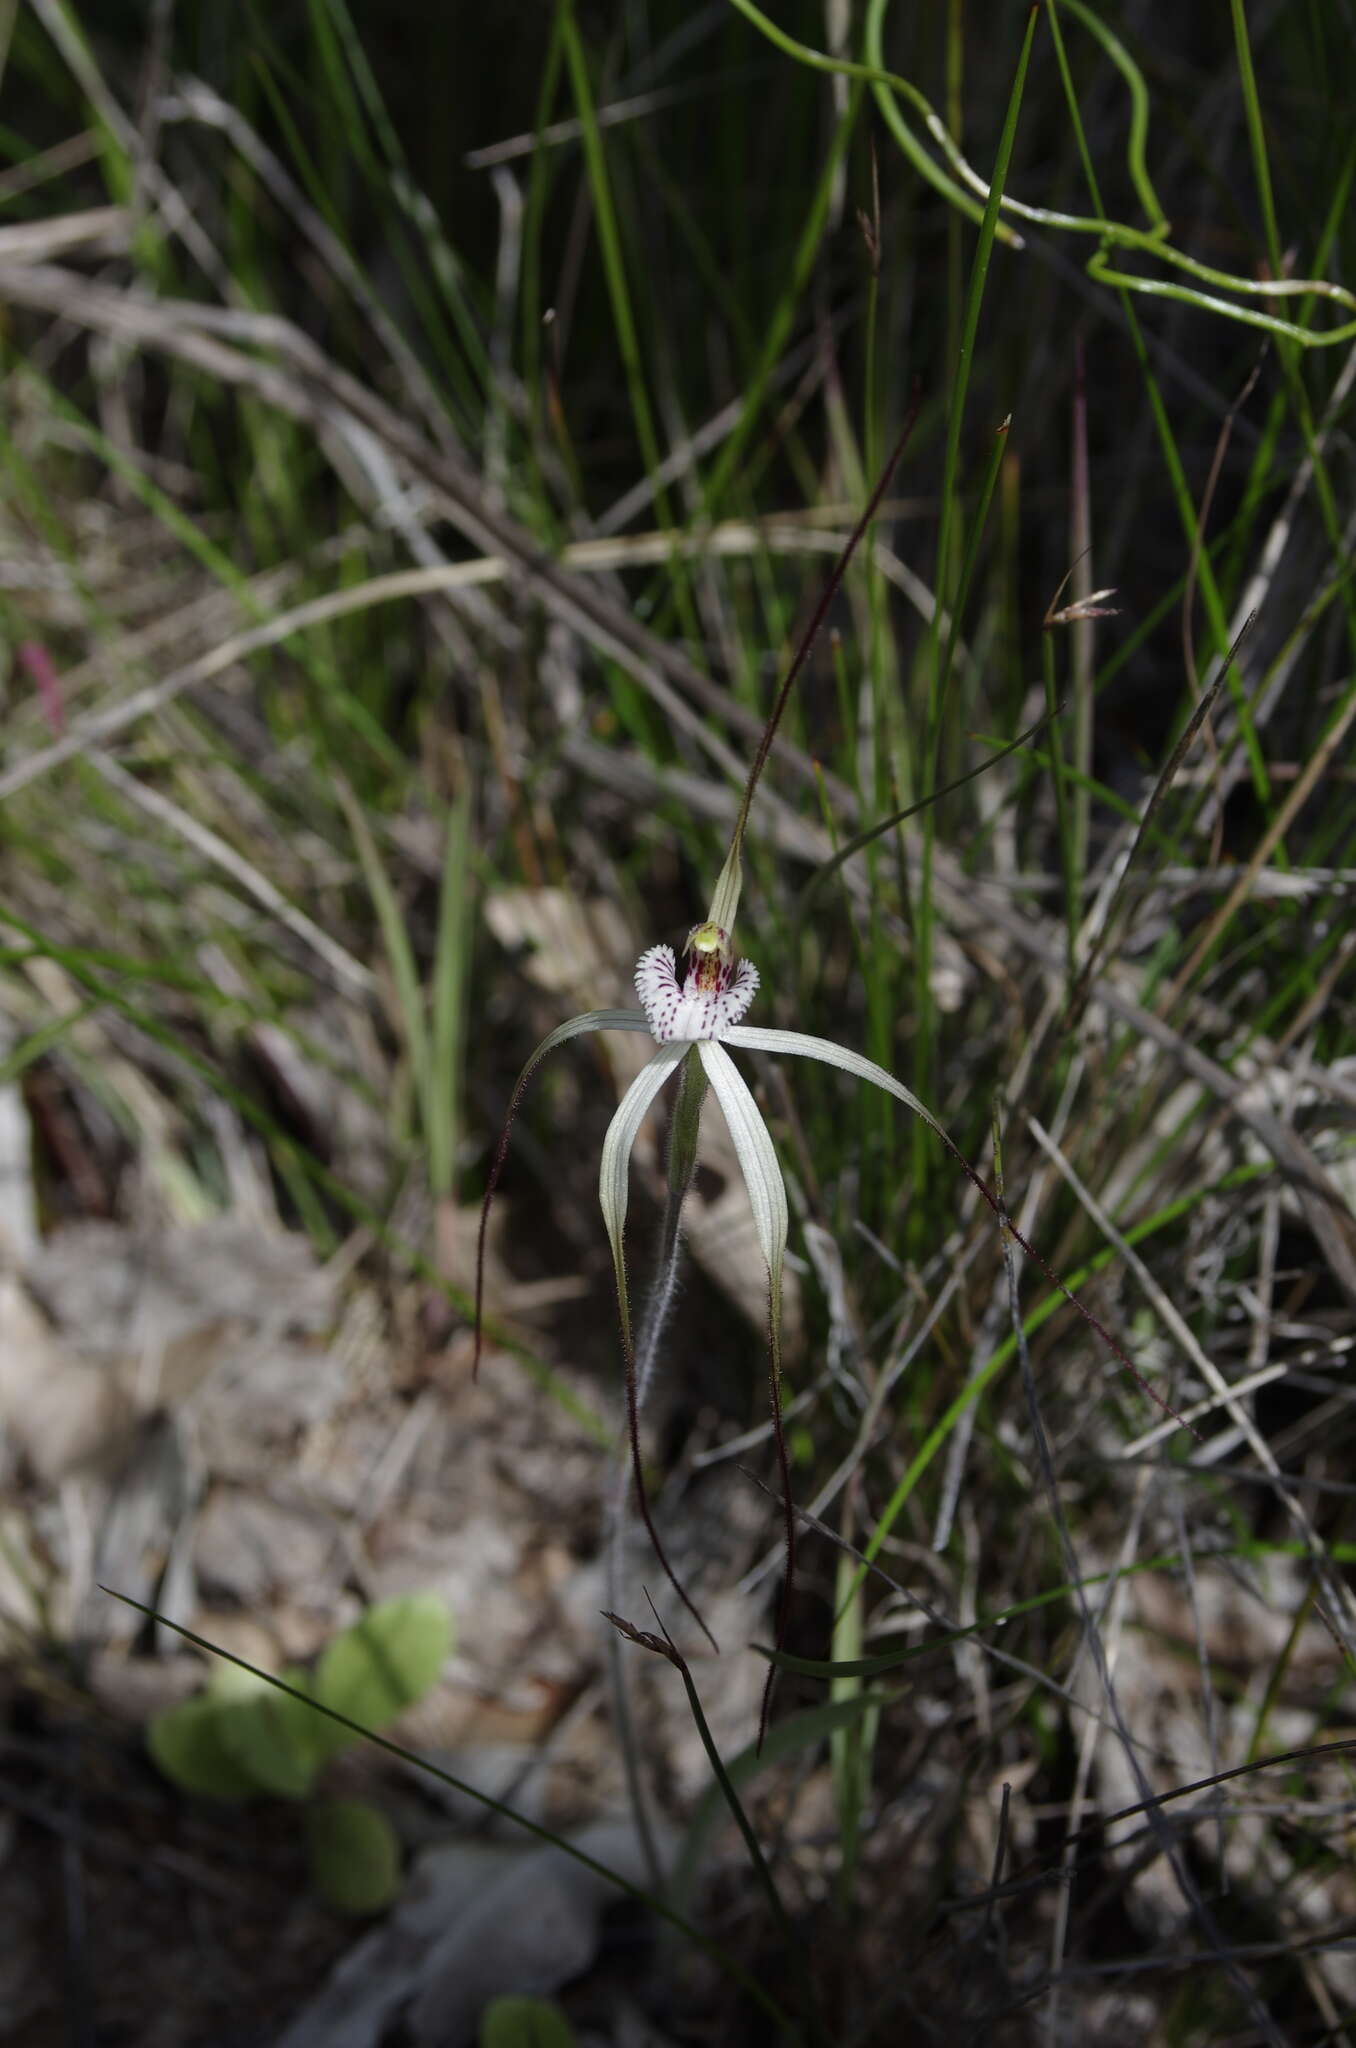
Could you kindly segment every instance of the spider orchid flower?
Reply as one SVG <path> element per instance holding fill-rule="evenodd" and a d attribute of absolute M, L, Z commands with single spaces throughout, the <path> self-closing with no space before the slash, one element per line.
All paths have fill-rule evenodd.
<path fill-rule="evenodd" d="M 672 947 L 657 944 L 641 955 L 634 974 L 640 1010 L 611 1009 L 587 1012 L 560 1025 L 539 1044 L 517 1081 L 488 1180 L 482 1213 L 477 1271 L 475 1369 L 480 1357 L 485 1243 L 490 1208 L 505 1159 L 511 1125 L 531 1076 L 546 1054 L 569 1039 L 590 1032 L 614 1030 L 648 1033 L 656 1049 L 624 1093 L 603 1141 L 599 1199 L 612 1250 L 625 1370 L 627 1421 L 637 1506 L 658 1560 L 679 1597 L 709 1640 L 715 1642 L 667 1558 L 651 1517 L 644 1481 L 639 1435 L 639 1393 L 624 1245 L 631 1153 L 645 1117 L 670 1079 L 690 1060 L 715 1094 L 727 1124 L 749 1199 L 768 1282 L 769 1392 L 782 1497 L 785 1567 L 775 1638 L 781 1648 L 795 1574 L 795 1517 L 781 1417 L 781 1293 L 789 1216 L 784 1181 L 767 1126 L 730 1050 L 812 1058 L 874 1085 L 901 1102 L 933 1130 L 1014 1241 L 1094 1330 L 1149 1397 L 1176 1420 L 1182 1420 L 1145 1379 L 1098 1318 L 1069 1290 L 1015 1225 L 1004 1207 L 931 1111 L 887 1070 L 847 1046 L 802 1032 L 746 1026 L 742 1021 L 760 987 L 757 968 L 734 953 L 728 926 L 711 918 L 688 933 L 682 981 Z M 718 885 L 714 907 L 732 923 L 738 890 L 737 846 Z M 775 1668 L 770 1665 L 760 1721 L 759 1746 L 765 1731 Z M 686 1181 L 678 1172 L 679 1199 Z"/>
<path fill-rule="evenodd" d="M 813 1058 L 871 1082 L 923 1117 L 954 1151 L 944 1130 L 916 1097 L 881 1066 L 834 1042 L 794 1031 L 752 1028 L 741 1023 L 760 987 L 753 962 L 736 957 L 727 928 L 710 919 L 688 933 L 682 981 L 672 947 L 657 944 L 641 956 L 634 975 L 640 1010 L 599 1010 L 585 1013 L 558 1026 L 538 1046 L 518 1079 L 488 1181 L 481 1224 L 476 1303 L 476 1367 L 479 1363 L 485 1238 L 490 1205 L 501 1173 L 512 1121 L 533 1072 L 547 1053 L 575 1036 L 612 1029 L 648 1033 L 657 1048 L 623 1095 L 603 1142 L 600 1171 L 600 1204 L 612 1251 L 626 1376 L 627 1419 L 638 1506 L 657 1557 L 678 1595 L 710 1640 L 710 1633 L 671 1567 L 652 1522 L 644 1485 L 639 1439 L 638 1392 L 624 1239 L 631 1153 L 645 1117 L 667 1083 L 690 1058 L 699 1065 L 723 1112 L 747 1190 L 768 1281 L 770 1389 L 783 1500 L 786 1567 L 777 1632 L 780 1641 L 794 1575 L 795 1524 L 780 1413 L 782 1271 L 789 1225 L 784 1181 L 768 1128 L 728 1048 Z"/>

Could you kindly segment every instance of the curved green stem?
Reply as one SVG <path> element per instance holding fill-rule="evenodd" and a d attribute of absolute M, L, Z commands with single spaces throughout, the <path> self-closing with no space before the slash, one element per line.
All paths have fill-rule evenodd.
<path fill-rule="evenodd" d="M 1336 346 L 1356 336 L 1356 294 L 1328 280 L 1257 279 L 1204 265 L 1171 244 L 1171 231 L 1147 167 L 1149 95 L 1143 75 L 1126 48 L 1083 0 L 1058 0 L 1098 43 L 1125 83 L 1131 100 L 1126 167 L 1150 225 L 1144 229 L 1128 223 L 1038 206 L 1004 193 L 997 238 L 1016 248 L 1024 245 L 1012 218 L 1054 230 L 1098 237 L 1100 247 L 1086 266 L 1093 280 L 1151 296 L 1164 296 L 1277 335 L 1308 349 Z M 883 62 L 883 34 L 888 0 L 869 0 L 864 29 L 865 62 L 835 58 L 795 40 L 749 0 L 729 1 L 776 49 L 808 68 L 868 82 L 886 127 L 913 168 L 953 207 L 977 223 L 981 221 L 991 188 L 968 161 L 930 101 L 912 81 L 888 69 Z M 1107 248 L 1139 249 L 1209 286 L 1251 299 L 1315 296 L 1328 298 L 1352 311 L 1353 319 L 1322 332 L 1182 285 L 1109 268 L 1104 254 Z M 928 152 L 901 110 L 899 99 L 905 100 L 950 170 Z"/>

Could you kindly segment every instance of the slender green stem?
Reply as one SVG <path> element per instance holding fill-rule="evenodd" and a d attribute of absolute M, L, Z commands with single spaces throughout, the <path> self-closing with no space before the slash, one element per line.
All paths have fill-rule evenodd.
<path fill-rule="evenodd" d="M 1258 278 L 1218 270 L 1189 256 L 1169 240 L 1170 227 L 1152 187 L 1145 161 L 1149 93 L 1142 75 L 1125 48 L 1083 0 L 1061 2 L 1101 44 L 1131 89 L 1132 107 L 1126 146 L 1127 169 L 1152 226 L 1147 231 L 1102 215 L 1074 215 L 1004 196 L 1003 209 L 1017 218 L 1057 230 L 1095 236 L 1099 245 L 1087 266 L 1090 277 L 1149 295 L 1169 296 L 1229 319 L 1291 339 L 1308 349 L 1343 345 L 1356 335 L 1356 317 L 1320 332 L 1191 287 L 1110 269 L 1104 253 L 1108 247 L 1135 249 L 1217 289 L 1271 301 L 1314 294 L 1356 313 L 1356 294 L 1325 279 Z M 913 82 L 885 68 L 881 59 L 883 28 L 888 0 L 868 0 L 864 34 L 868 63 L 833 58 L 796 41 L 747 0 L 730 1 L 774 45 L 808 68 L 847 76 L 870 83 L 885 124 L 916 171 L 958 211 L 977 222 L 990 190 L 964 158 L 948 126 Z M 947 174 L 925 150 L 899 110 L 896 93 L 907 100 L 961 182 Z M 1019 248 L 1023 241 L 1009 221 L 999 221 L 998 238 Z"/>
<path fill-rule="evenodd" d="M 1123 277 L 1119 281 L 1121 305 L 1156 429 L 1175 504 L 1187 543 L 1197 564 L 1199 584 L 1216 653 L 1223 656 L 1229 644 L 1228 622 L 1210 554 L 1204 545 L 1196 509 L 1142 331 L 1131 300 L 1129 285 Z M 1059 24 L 1057 0 L 1046 0 L 1056 58 L 1084 173 L 1097 214 L 1108 224 Z M 1230 668 L 1230 686 L 1255 790 L 1261 803 L 1269 810 L 1269 778 L 1244 689 Z"/>
<path fill-rule="evenodd" d="M 640 452 L 646 472 L 657 480 L 662 470 L 662 456 L 651 408 L 613 193 L 584 48 L 574 17 L 573 0 L 561 0 L 559 17 L 565 57 L 578 112 L 604 270 Z M 674 592 L 686 634 L 694 645 L 701 641 L 700 627 L 681 551 L 675 546 L 669 559 Z M 654 501 L 662 529 L 672 536 L 677 530 L 665 490 L 656 480 Z"/>
<path fill-rule="evenodd" d="M 1243 0 L 1230 0 L 1236 51 L 1255 178 L 1262 212 L 1266 249 L 1273 279 L 1282 277 L 1284 267 L 1261 110 Z"/>

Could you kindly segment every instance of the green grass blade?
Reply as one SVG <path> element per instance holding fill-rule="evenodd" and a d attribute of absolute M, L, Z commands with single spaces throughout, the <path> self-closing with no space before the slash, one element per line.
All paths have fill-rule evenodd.
<path fill-rule="evenodd" d="M 433 971 L 429 1060 L 427 1141 L 431 1190 L 436 1200 L 454 1196 L 460 1120 L 460 1093 L 465 1051 L 466 1013 L 471 936 L 470 857 L 471 805 L 469 791 L 463 790 L 449 808 Z"/>
<path fill-rule="evenodd" d="M 431 1142 L 436 1110 L 424 995 L 407 926 L 360 803 L 341 776 L 335 775 L 334 789 L 347 820 L 382 935 L 395 994 L 397 1019 L 404 1041 L 420 1109 L 426 1142 Z"/>
<path fill-rule="evenodd" d="M 927 705 L 923 747 L 923 760 L 935 763 L 940 740 L 946 678 L 941 655 L 941 626 L 946 607 L 952 531 L 958 515 L 961 441 L 970 376 L 1003 190 L 1011 161 L 1037 18 L 1034 8 L 1028 15 L 996 154 L 992 178 L 969 275 L 959 354 L 953 369 L 949 394 L 936 560 L 938 565 L 932 622 L 925 650 Z M 914 916 L 915 1035 L 913 1068 L 915 1093 L 928 1100 L 933 1092 L 932 930 L 934 915 L 932 885 L 936 830 L 935 812 L 924 812 L 921 867 Z M 922 1123 L 914 1125 L 911 1149 L 915 1200 L 925 1206 L 932 1148 Z M 1004 437 L 1000 434 L 991 453 L 987 488 L 991 494 Z"/>

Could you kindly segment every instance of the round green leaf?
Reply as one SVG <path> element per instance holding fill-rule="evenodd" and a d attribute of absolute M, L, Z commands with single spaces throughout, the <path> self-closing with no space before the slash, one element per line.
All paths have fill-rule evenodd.
<path fill-rule="evenodd" d="M 478 2048 L 574 2048 L 575 2037 L 566 2017 L 554 2003 L 523 1996 L 505 1996 L 496 1999 L 488 2006 L 482 2019 Z"/>
<path fill-rule="evenodd" d="M 320 1658 L 313 1687 L 319 1701 L 367 1729 L 379 1729 L 424 1695 L 435 1682 L 452 1646 L 452 1627 L 446 1607 L 438 1596 L 428 1593 L 407 1596 L 376 1605 L 330 1643 Z M 327 1755 L 355 1738 L 336 1724 L 317 1721 L 318 1739 Z"/>
<path fill-rule="evenodd" d="M 325 1742 L 326 1722 L 309 1704 L 265 1683 L 245 1693 L 222 1701 L 216 1707 L 221 1739 L 231 1758 L 258 1790 L 286 1798 L 302 1798 L 309 1792 L 328 1751 Z M 296 1669 L 283 1673 L 286 1683 L 300 1687 L 306 1685 L 306 1675 Z"/>
<path fill-rule="evenodd" d="M 307 1808 L 306 1826 L 312 1873 L 317 1892 L 337 1910 L 357 1915 L 373 1914 L 389 1904 L 398 1891 L 400 1879 L 400 1854 L 397 1838 L 386 1816 L 365 1801 L 321 1801 Z"/>
<path fill-rule="evenodd" d="M 215 1661 L 210 1669 L 204 1696 L 218 1702 L 235 1701 L 255 1696 L 268 1685 L 268 1678 L 263 1671 L 222 1658 Z"/>
<path fill-rule="evenodd" d="M 223 1739 L 221 1724 L 223 1708 L 211 1697 L 196 1697 L 160 1712 L 152 1719 L 147 1730 L 147 1747 L 157 1766 L 171 1782 L 192 1795 L 227 1801 L 245 1799 L 258 1789 L 253 1778 L 233 1756 Z"/>

